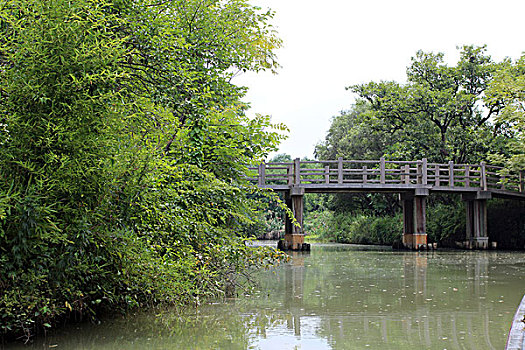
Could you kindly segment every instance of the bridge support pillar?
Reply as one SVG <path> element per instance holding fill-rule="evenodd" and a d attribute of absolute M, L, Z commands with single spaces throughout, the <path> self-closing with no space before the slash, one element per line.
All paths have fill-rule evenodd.
<path fill-rule="evenodd" d="M 292 187 L 285 195 L 285 200 L 286 204 L 293 214 L 295 219 L 300 226 L 295 225 L 289 217 L 286 217 L 285 222 L 285 235 L 284 240 L 280 240 L 277 247 L 282 250 L 310 250 L 310 245 L 304 242 L 303 220 L 304 206 L 304 188 L 298 187 Z"/>
<path fill-rule="evenodd" d="M 489 242 L 487 224 L 487 201 L 491 196 L 490 192 L 481 191 L 475 194 L 466 194 L 462 195 L 463 202 L 465 200 L 466 214 L 466 240 L 464 244 L 467 249 L 488 249 Z"/>
<path fill-rule="evenodd" d="M 400 197 L 403 208 L 403 244 L 405 248 L 412 249 L 419 249 L 427 246 L 426 219 L 426 198 L 428 195 L 428 190 L 424 190 L 422 191 L 417 191 L 414 193 L 402 193 Z"/>

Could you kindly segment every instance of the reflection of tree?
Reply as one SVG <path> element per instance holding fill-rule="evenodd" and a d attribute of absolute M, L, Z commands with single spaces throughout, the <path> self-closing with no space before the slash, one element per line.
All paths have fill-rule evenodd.
<path fill-rule="evenodd" d="M 493 348 L 491 339 L 499 339 L 500 343 L 505 341 L 500 334 L 505 334 L 506 326 L 496 329 L 487 326 L 496 318 L 483 301 L 487 296 L 487 280 L 489 269 L 488 253 L 416 253 L 364 252 L 337 257 L 337 252 L 332 252 L 333 264 L 327 261 L 332 259 L 325 255 L 320 263 L 321 273 L 315 273 L 315 263 L 309 260 L 305 263 L 312 265 L 304 278 L 305 312 L 309 310 L 308 294 L 312 283 L 312 276 L 332 276 L 322 281 L 316 281 L 315 286 L 323 285 L 325 290 L 333 291 L 331 284 L 341 285 L 345 293 L 325 295 L 327 313 L 334 313 L 339 316 L 322 318 L 319 336 L 330 339 L 335 348 L 364 348 L 368 343 L 371 347 L 408 348 Z"/>
<path fill-rule="evenodd" d="M 297 340 L 311 338 L 326 340 L 333 349 L 343 349 L 381 348 L 388 349 L 487 349 L 502 348 L 515 307 L 514 302 L 501 303 L 503 294 L 508 297 L 515 294 L 517 301 L 521 300 L 522 290 L 513 286 L 523 286 L 525 257 L 521 257 L 513 264 L 508 264 L 510 254 L 486 252 L 429 252 L 355 251 L 333 247 L 316 248 L 309 253 L 294 252 L 292 263 L 268 272 L 261 272 L 260 284 L 252 296 L 216 305 L 208 305 L 181 313 L 163 312 L 160 317 L 150 314 L 144 314 L 128 320 L 118 319 L 101 326 L 85 326 L 81 331 L 74 330 L 75 336 L 63 341 L 56 337 L 48 339 L 48 344 L 58 343 L 61 348 L 106 349 L 139 348 L 178 349 L 212 349 L 216 348 L 245 349 L 275 334 L 285 334 Z M 504 313 L 508 312 L 508 322 L 501 322 Z"/>
<path fill-rule="evenodd" d="M 378 347 L 410 349 L 429 348 L 493 348 L 493 344 L 505 342 L 502 336 L 507 330 L 506 325 L 494 326 L 497 312 L 491 311 L 492 304 L 485 302 L 490 296 L 487 280 L 491 262 L 498 256 L 494 253 L 482 252 L 426 252 L 422 253 L 381 251 L 353 251 L 328 246 L 322 253 L 315 249 L 301 260 L 296 259 L 296 266 L 291 265 L 284 270 L 280 286 L 274 286 L 272 294 L 277 295 L 273 300 L 283 300 L 283 312 L 290 313 L 287 326 L 298 335 L 297 328 L 301 325 L 299 321 L 306 315 L 318 315 L 319 325 L 316 336 L 327 339 L 334 348 L 365 348 L 367 344 Z M 492 297 L 502 291 L 491 292 Z"/>
<path fill-rule="evenodd" d="M 232 305 L 224 305 L 214 309 L 213 315 L 208 313 L 209 306 L 186 313 L 182 313 L 175 310 L 157 310 L 153 312 L 139 313 L 133 317 L 119 318 L 108 320 L 99 325 L 85 324 L 81 327 L 75 326 L 66 327 L 61 335 L 48 336 L 41 344 L 35 344 L 35 348 L 47 348 L 57 346 L 63 349 L 95 349 L 99 350 L 144 349 L 208 349 L 212 348 L 223 349 L 247 349 L 252 337 L 250 330 L 246 325 L 254 321 L 249 317 L 245 317 L 237 312 L 232 312 Z"/>

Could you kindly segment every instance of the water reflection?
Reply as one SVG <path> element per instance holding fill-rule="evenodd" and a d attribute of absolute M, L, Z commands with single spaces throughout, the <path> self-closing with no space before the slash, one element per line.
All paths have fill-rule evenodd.
<path fill-rule="evenodd" d="M 160 316 L 148 313 L 131 318 L 109 321 L 100 326 L 86 325 L 78 329 L 72 328 L 32 347 L 41 348 L 56 344 L 61 349 L 338 349 L 386 348 L 391 349 L 500 349 L 504 347 L 507 332 L 516 307 L 524 293 L 525 259 L 523 253 L 467 252 L 394 252 L 390 250 L 363 250 L 348 246 L 315 246 L 310 253 L 294 253 L 291 264 L 260 274 L 260 285 L 252 295 L 209 305 L 183 313 L 163 312 Z"/>
<path fill-rule="evenodd" d="M 283 300 L 283 304 L 285 307 L 293 316 L 287 320 L 287 325 L 288 329 L 293 330 L 295 336 L 300 336 L 301 334 L 300 319 L 303 313 L 303 291 L 305 271 L 304 261 L 306 257 L 304 256 L 310 253 L 296 252 L 292 252 L 292 262 L 291 267 L 285 270 L 285 282 L 286 288 Z"/>
<path fill-rule="evenodd" d="M 305 260 L 303 256 L 295 257 L 295 263 L 285 270 L 285 293 L 281 294 L 284 308 L 293 315 L 286 325 L 297 336 L 301 335 L 301 320 L 318 315 L 319 324 L 316 335 L 327 340 L 332 348 L 358 348 L 370 346 L 385 346 L 401 348 L 475 348 L 486 349 L 501 348 L 504 344 L 509 323 L 516 304 L 521 299 L 523 275 L 515 275 L 505 280 L 506 288 L 498 283 L 502 276 L 510 276 L 506 270 L 524 262 L 522 254 L 482 252 L 426 252 L 422 253 L 368 252 L 345 252 L 342 256 L 332 250 L 331 256 L 315 252 Z M 521 286 L 512 293 L 508 285 Z M 491 277 L 489 267 L 492 260 L 494 268 Z M 516 302 L 504 304 L 505 298 Z M 494 347 L 492 337 L 498 345 Z M 511 294 L 508 299 L 503 294 Z"/>

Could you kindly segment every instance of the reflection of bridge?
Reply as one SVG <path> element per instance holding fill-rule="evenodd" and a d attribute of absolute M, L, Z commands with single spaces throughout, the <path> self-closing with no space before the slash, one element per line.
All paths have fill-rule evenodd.
<path fill-rule="evenodd" d="M 290 220 L 286 219 L 284 248 L 298 250 L 304 246 L 303 217 L 303 197 L 305 193 L 328 193 L 351 192 L 384 193 L 399 193 L 403 205 L 404 221 L 403 243 L 407 248 L 417 249 L 426 247 L 427 242 L 426 227 L 426 197 L 431 193 L 456 193 L 461 195 L 466 204 L 466 247 L 488 249 L 487 218 L 487 200 L 495 197 L 511 199 L 525 200 L 525 172 L 514 173 L 506 172 L 503 168 L 484 164 L 455 164 L 451 162 L 446 164 L 428 163 L 426 159 L 415 161 L 388 161 L 383 158 L 379 160 L 339 160 L 315 161 L 301 161 L 296 158 L 293 162 L 275 163 L 263 163 L 251 170 L 257 170 L 257 177 L 250 180 L 257 181 L 259 187 L 285 192 L 286 202 L 300 226 L 294 226 Z"/>
<path fill-rule="evenodd" d="M 312 283 L 306 283 L 317 276 L 309 269 L 320 266 L 311 260 L 305 267 L 305 257 L 311 257 L 310 253 L 292 252 L 292 263 L 284 272 L 284 281 L 285 288 L 283 308 L 273 311 L 286 313 L 286 327 L 296 336 L 301 336 L 303 324 L 313 319 L 318 320 L 317 335 L 337 344 L 334 348 L 365 348 L 366 343 L 373 341 L 375 346 L 383 344 L 387 348 L 418 348 L 423 344 L 428 348 L 448 348 L 495 349 L 492 338 L 502 327 L 494 329 L 492 324 L 500 315 L 494 309 L 486 308 L 481 301 L 490 297 L 487 279 L 490 273 L 490 254 L 478 252 L 474 255 L 467 255 L 468 259 L 462 263 L 461 275 L 457 279 L 470 281 L 466 290 L 455 291 L 448 289 L 444 289 L 460 296 L 443 293 L 443 289 L 436 288 L 435 277 L 435 265 L 432 273 L 428 269 L 433 258 L 439 255 L 433 252 L 404 253 L 399 294 L 384 293 L 384 300 L 375 292 L 368 294 L 350 289 L 344 282 L 344 277 L 338 275 L 342 279 L 323 280 L 319 283 L 326 289 L 333 291 L 333 283 L 342 287 L 340 296 L 331 295 L 327 290 L 317 298 L 312 298 Z M 381 283 L 377 276 L 358 275 L 364 279 L 364 285 L 375 283 L 378 290 L 389 289 L 387 283 Z M 450 304 L 451 300 L 464 298 L 468 298 L 464 304 Z M 337 299 L 349 294 L 343 306 Z M 331 268 L 333 261 L 326 264 Z M 336 301 L 330 304 L 332 296 Z M 347 300 L 353 300 L 353 307 Z M 363 308 L 364 303 L 368 304 L 368 308 Z"/>

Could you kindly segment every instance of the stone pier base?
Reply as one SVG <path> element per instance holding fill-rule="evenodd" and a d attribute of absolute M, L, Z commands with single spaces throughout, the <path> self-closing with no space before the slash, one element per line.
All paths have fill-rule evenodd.
<path fill-rule="evenodd" d="M 486 191 L 480 191 L 475 194 L 463 194 L 461 199 L 465 202 L 466 214 L 466 238 L 464 245 L 466 249 L 489 249 L 489 240 L 487 226 L 487 200 L 491 198 L 491 193 Z"/>
<path fill-rule="evenodd" d="M 310 244 L 304 242 L 304 234 L 294 234 L 286 233 L 284 239 L 278 242 L 278 249 L 283 250 L 306 251 L 310 251 Z"/>
<path fill-rule="evenodd" d="M 287 216 L 285 222 L 285 233 L 284 240 L 280 240 L 278 244 L 278 249 L 282 250 L 309 251 L 310 249 L 310 244 L 304 242 L 303 220 L 304 202 L 304 195 L 305 191 L 304 188 L 298 187 L 291 187 L 290 191 L 287 192 L 285 196 L 285 200 L 288 207 L 293 213 L 296 224 Z"/>
<path fill-rule="evenodd" d="M 489 244 L 488 237 L 478 237 L 474 238 L 469 239 L 471 240 L 466 240 L 464 243 L 464 248 L 467 249 L 474 249 L 485 250 L 489 248 Z"/>
<path fill-rule="evenodd" d="M 428 190 L 422 189 L 413 193 L 403 193 L 399 196 L 402 202 L 403 210 L 403 248 L 416 250 L 421 249 L 425 249 L 427 246 L 426 219 L 426 198 L 428 195 Z"/>

